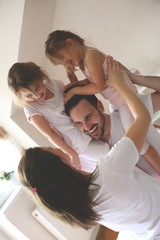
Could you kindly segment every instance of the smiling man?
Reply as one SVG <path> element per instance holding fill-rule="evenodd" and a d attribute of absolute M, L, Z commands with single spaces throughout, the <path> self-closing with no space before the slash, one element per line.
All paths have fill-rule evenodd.
<path fill-rule="evenodd" d="M 84 132 L 89 135 L 95 139 L 100 139 L 107 142 L 109 141 L 111 124 L 110 121 L 110 117 L 108 114 L 104 114 L 104 108 L 101 102 L 93 95 L 75 95 L 65 106 L 66 113 L 70 116 L 74 123 L 78 128 L 80 131 Z"/>
<path fill-rule="evenodd" d="M 101 102 L 93 95 L 75 95 L 69 100 L 65 106 L 66 113 L 70 116 L 74 123 L 80 131 L 84 132 L 89 135 L 94 139 L 98 140 L 98 139 L 108 143 L 111 146 L 118 142 L 123 136 L 125 132 L 122 126 L 118 111 L 117 110 L 113 112 L 109 115 L 109 114 L 104 113 L 104 108 Z M 160 155 L 160 135 L 155 128 L 151 124 L 150 129 L 152 133 L 152 138 L 149 144 L 153 145 L 156 150 Z M 148 162 L 144 160 L 141 156 L 137 165 L 149 174 L 155 177 L 158 177 L 158 175 Z M 149 94 L 142 96 L 142 100 L 148 109 L 151 115 L 153 114 L 153 108 L 152 103 L 154 99 L 153 94 Z M 98 152 L 98 147 L 97 150 Z"/>

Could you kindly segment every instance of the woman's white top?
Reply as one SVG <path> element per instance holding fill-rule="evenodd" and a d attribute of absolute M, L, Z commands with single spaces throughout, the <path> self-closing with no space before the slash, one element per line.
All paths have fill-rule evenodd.
<path fill-rule="evenodd" d="M 115 231 L 128 231 L 137 237 L 138 240 L 147 240 L 160 239 L 160 182 L 137 168 L 135 166 L 139 158 L 138 152 L 134 144 L 130 138 L 123 137 L 112 149 L 105 158 L 99 160 L 97 171 L 96 170 L 97 177 L 94 182 L 100 186 L 99 190 L 94 195 L 93 199 L 98 205 L 95 206 L 94 210 L 101 215 L 102 218 L 99 223 Z M 159 238 L 154 238 L 156 236 Z"/>

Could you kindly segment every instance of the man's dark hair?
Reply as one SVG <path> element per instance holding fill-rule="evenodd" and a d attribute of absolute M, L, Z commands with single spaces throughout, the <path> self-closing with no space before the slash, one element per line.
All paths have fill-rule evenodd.
<path fill-rule="evenodd" d="M 81 100 L 85 99 L 87 101 L 96 108 L 97 108 L 97 102 L 98 100 L 96 96 L 94 95 L 74 95 L 65 105 L 65 109 L 66 115 L 67 113 L 70 117 L 70 113 L 71 109 L 75 107 Z"/>

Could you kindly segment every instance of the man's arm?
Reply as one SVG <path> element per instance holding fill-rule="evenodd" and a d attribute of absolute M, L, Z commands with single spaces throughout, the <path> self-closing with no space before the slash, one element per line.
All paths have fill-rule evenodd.
<path fill-rule="evenodd" d="M 147 88 L 151 88 L 158 92 L 160 92 L 160 77 L 158 76 L 149 76 L 137 75 L 130 72 L 125 66 L 120 63 L 119 63 L 122 70 L 124 70 L 130 78 L 134 84 L 147 87 Z"/>
<path fill-rule="evenodd" d="M 121 68 L 121 69 L 125 71 L 131 80 L 134 84 L 146 87 L 155 90 L 155 92 L 151 94 L 152 99 L 153 111 L 154 112 L 160 111 L 160 103 L 159 105 L 160 99 L 160 77 L 158 76 L 149 76 L 137 75 L 132 73 L 124 66 L 120 63 L 119 64 Z"/>
<path fill-rule="evenodd" d="M 158 92 L 160 92 L 160 77 L 156 76 L 151 76 L 135 75 L 133 73 L 133 75 L 132 79 L 131 79 L 133 83 L 138 85 L 143 86 L 154 89 L 155 90 Z"/>

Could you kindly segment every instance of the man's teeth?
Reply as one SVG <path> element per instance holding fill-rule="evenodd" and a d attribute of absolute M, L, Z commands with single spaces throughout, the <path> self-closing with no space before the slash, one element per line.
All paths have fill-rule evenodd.
<path fill-rule="evenodd" d="M 96 130 L 97 126 L 95 125 L 96 126 L 92 128 L 89 132 L 92 133 Z"/>

